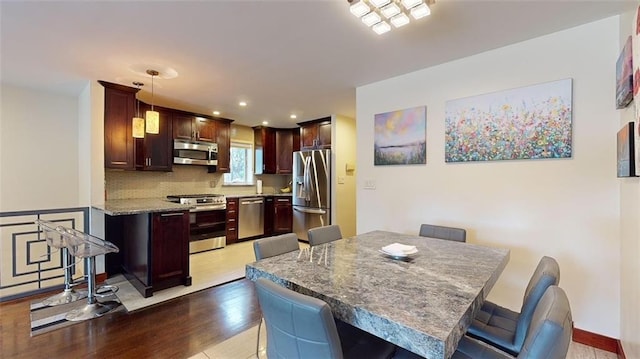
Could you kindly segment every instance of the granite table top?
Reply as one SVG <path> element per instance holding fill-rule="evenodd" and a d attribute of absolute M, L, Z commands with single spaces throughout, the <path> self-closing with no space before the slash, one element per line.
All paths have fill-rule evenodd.
<path fill-rule="evenodd" d="M 148 198 L 142 199 L 131 199 L 109 200 L 103 204 L 97 205 L 92 205 L 92 207 L 102 211 L 107 214 L 113 216 L 160 212 L 185 211 L 195 207 L 194 205 L 182 204 L 170 202 L 164 199 Z"/>
<path fill-rule="evenodd" d="M 509 250 L 452 241 L 381 231 L 375 231 L 315 247 L 314 251 L 302 250 L 265 259 L 246 265 L 246 276 L 252 280 L 264 277 L 298 292 L 321 299 L 328 303 L 336 317 L 366 331 L 426 358 L 450 358 L 473 318 L 509 260 Z M 417 246 L 418 252 L 402 260 L 393 259 L 380 252 L 379 248 L 393 243 L 398 243 Z"/>

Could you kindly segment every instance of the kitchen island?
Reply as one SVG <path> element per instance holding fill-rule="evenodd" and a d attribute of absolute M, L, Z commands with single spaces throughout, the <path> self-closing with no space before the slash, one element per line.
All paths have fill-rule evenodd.
<path fill-rule="evenodd" d="M 194 206 L 169 202 L 162 199 L 128 199 L 107 201 L 103 204 L 91 206 L 105 214 L 105 239 L 117 245 L 120 249 L 118 255 L 105 256 L 106 270 L 109 276 L 120 273 L 124 274 L 131 284 L 145 297 L 150 297 L 155 291 L 179 285 L 191 286 L 192 280 L 189 269 L 189 210 Z"/>

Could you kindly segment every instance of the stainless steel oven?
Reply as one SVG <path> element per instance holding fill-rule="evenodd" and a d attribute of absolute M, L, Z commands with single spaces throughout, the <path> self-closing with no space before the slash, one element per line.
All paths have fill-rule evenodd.
<path fill-rule="evenodd" d="M 190 254 L 221 248 L 226 245 L 226 199 L 224 195 L 202 194 L 197 194 L 193 195 L 173 195 L 167 196 L 168 200 L 173 202 L 196 205 L 190 211 Z"/>

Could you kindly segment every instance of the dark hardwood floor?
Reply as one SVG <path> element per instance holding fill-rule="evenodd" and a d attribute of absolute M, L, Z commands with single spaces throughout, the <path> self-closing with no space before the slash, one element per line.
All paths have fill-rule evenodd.
<path fill-rule="evenodd" d="M 187 358 L 258 324 L 261 314 L 252 282 L 244 279 L 181 297 L 165 303 L 129 314 L 122 312 L 108 314 L 102 317 L 87 321 L 30 338 L 29 304 L 35 297 L 28 298 L 0 304 L 0 357 L 5 358 Z"/>

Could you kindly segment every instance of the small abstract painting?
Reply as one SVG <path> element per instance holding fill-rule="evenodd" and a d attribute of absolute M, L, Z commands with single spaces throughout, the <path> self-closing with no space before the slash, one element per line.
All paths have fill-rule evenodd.
<path fill-rule="evenodd" d="M 617 177 L 635 177 L 634 144 L 634 122 L 629 122 L 617 133 Z"/>
<path fill-rule="evenodd" d="M 397 165 L 426 164 L 426 106 L 377 114 L 374 117 L 375 124 L 374 135 L 374 165 Z"/>
<path fill-rule="evenodd" d="M 445 107 L 445 162 L 453 162 L 508 160 L 556 158 L 568 158 L 572 156 L 572 78 L 482 95 L 447 101 Z"/>
<path fill-rule="evenodd" d="M 632 53 L 632 38 L 629 36 L 621 53 L 617 61 L 616 68 L 616 109 L 626 108 L 633 99 L 633 76 Z"/>

